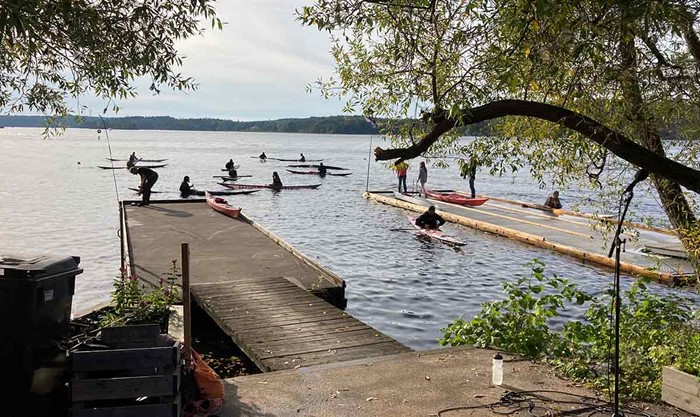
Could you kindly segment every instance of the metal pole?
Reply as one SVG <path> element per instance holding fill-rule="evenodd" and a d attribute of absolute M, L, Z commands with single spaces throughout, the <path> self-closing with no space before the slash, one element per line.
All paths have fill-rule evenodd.
<path fill-rule="evenodd" d="M 620 261 L 621 250 L 626 240 L 621 240 L 620 237 L 624 220 L 633 196 L 633 192 L 631 189 L 623 194 L 624 202 L 624 208 L 619 220 L 618 225 L 610 252 L 609 257 L 613 254 L 613 249 L 615 254 L 615 280 L 614 284 L 615 300 L 615 344 L 614 367 L 614 392 L 614 404 L 612 417 L 623 417 L 624 413 L 620 412 L 619 407 L 619 391 L 620 367 L 619 363 L 620 351 L 620 307 L 621 303 L 620 288 Z"/>
<path fill-rule="evenodd" d="M 368 154 L 368 158 L 366 182 L 366 192 L 368 192 L 369 177 L 370 171 L 370 166 L 372 151 L 372 145 L 373 135 L 370 135 L 370 144 Z"/>
<path fill-rule="evenodd" d="M 183 310 L 184 332 L 184 351 L 186 360 L 191 362 L 191 315 L 190 292 L 190 262 L 189 243 L 181 243 L 182 271 L 182 294 Z"/>

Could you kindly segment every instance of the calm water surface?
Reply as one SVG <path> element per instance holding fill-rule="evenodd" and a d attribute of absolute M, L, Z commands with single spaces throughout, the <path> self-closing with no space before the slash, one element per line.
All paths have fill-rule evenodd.
<path fill-rule="evenodd" d="M 218 189 L 211 175 L 220 175 L 219 168 L 231 157 L 242 166 L 238 173 L 253 175 L 251 183 L 270 183 L 272 170 L 278 170 L 285 184 L 324 183 L 318 190 L 264 191 L 230 200 L 244 208 L 244 212 L 346 280 L 349 313 L 416 349 L 436 348 L 441 329 L 457 316 L 472 317 L 484 301 L 501 298 L 500 284 L 530 274 L 525 264 L 535 258 L 543 259 L 549 271 L 572 279 L 589 292 L 598 293 L 611 282 L 612 270 L 581 263 L 569 257 L 453 224 L 444 227 L 450 234 L 469 243 L 459 251 L 444 245 L 417 240 L 412 232 L 389 229 L 410 227 L 403 210 L 362 199 L 366 184 L 370 136 L 213 132 L 109 131 L 111 150 L 114 158 L 126 158 L 132 152 L 149 159 L 168 158 L 169 167 L 158 170 L 160 178 L 153 190 L 171 192 L 157 197 L 178 198 L 176 191 L 183 176 L 187 174 L 198 189 Z M 0 255 L 24 251 L 81 256 L 84 273 L 77 278 L 74 311 L 108 299 L 111 285 L 119 267 L 118 198 L 137 198 L 128 188 L 138 186 L 139 178 L 124 171 L 99 170 L 96 165 L 108 165 L 109 149 L 105 132 L 71 128 L 59 139 L 43 140 L 40 129 L 4 128 L 0 133 Z M 543 202 L 551 190 L 542 190 L 526 175 L 498 178 L 479 173 L 476 192 L 536 202 Z M 264 165 L 253 158 L 264 150 L 269 157 L 294 158 L 302 151 L 308 159 L 324 158 L 326 164 L 350 168 L 354 173 L 347 177 L 319 177 L 287 174 L 283 163 L 270 161 Z M 469 189 L 455 166 L 445 170 L 430 169 L 428 184 L 436 188 Z M 375 190 L 395 188 L 395 176 L 382 163 L 369 162 L 369 188 Z M 662 214 L 652 193 L 640 191 L 636 196 L 638 210 L 646 214 Z M 562 192 L 563 202 L 587 197 L 584 192 L 570 190 Z M 417 161 L 409 174 L 409 184 L 417 178 Z M 565 311 L 566 317 L 580 317 L 580 310 Z M 372 146 L 388 146 L 375 135 Z M 657 292 L 669 291 L 664 286 L 656 286 Z"/>

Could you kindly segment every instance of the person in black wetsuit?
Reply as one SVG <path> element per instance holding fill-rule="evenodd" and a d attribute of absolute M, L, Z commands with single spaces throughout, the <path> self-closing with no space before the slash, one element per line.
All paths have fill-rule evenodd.
<path fill-rule="evenodd" d="M 141 183 L 139 189 L 142 196 L 142 202 L 138 205 L 146 206 L 150 204 L 151 189 L 158 179 L 158 174 L 150 168 L 142 167 L 131 167 L 130 172 L 135 175 L 140 175 L 141 179 Z"/>
<path fill-rule="evenodd" d="M 231 158 L 226 164 L 225 166 L 226 170 L 230 170 L 234 168 L 234 162 Z"/>
<path fill-rule="evenodd" d="M 185 176 L 181 184 L 179 189 L 181 196 L 181 197 L 185 198 L 189 196 L 194 194 L 195 191 L 194 186 L 189 184 L 189 180 L 190 180 L 189 176 Z"/>
<path fill-rule="evenodd" d="M 283 185 L 281 180 L 277 172 L 273 172 L 273 177 L 272 186 L 277 188 L 277 187 L 281 188 Z"/>
<path fill-rule="evenodd" d="M 299 161 L 302 162 L 306 162 L 306 159 L 303 153 L 300 153 L 300 157 Z"/>
<path fill-rule="evenodd" d="M 415 220 L 415 224 L 420 227 L 424 229 L 439 229 L 439 227 L 445 223 L 445 220 L 439 215 L 435 212 L 435 206 L 430 206 L 427 211 L 422 214 Z"/>
<path fill-rule="evenodd" d="M 325 177 L 327 172 L 327 168 L 324 166 L 322 162 L 321 162 L 318 167 L 318 171 L 320 176 L 323 177 Z"/>
<path fill-rule="evenodd" d="M 133 167 L 138 161 L 138 159 L 133 151 L 129 158 L 126 165 L 129 168 Z"/>
<path fill-rule="evenodd" d="M 232 168 L 228 170 L 229 177 L 233 178 L 237 178 L 238 177 L 237 170 L 236 170 L 233 168 Z"/>
<path fill-rule="evenodd" d="M 264 151 L 259 157 L 259 160 L 260 158 L 261 162 L 265 162 L 267 159 L 267 157 Z"/>
<path fill-rule="evenodd" d="M 560 209 L 563 207 L 559 199 L 559 193 L 558 191 L 554 191 L 548 198 L 546 201 L 544 205 L 551 208 L 556 209 Z"/>

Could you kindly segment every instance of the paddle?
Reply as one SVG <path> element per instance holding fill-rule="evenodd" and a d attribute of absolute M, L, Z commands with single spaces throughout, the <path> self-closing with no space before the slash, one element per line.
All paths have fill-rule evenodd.
<path fill-rule="evenodd" d="M 391 228 L 390 231 L 418 231 L 418 229 L 412 228 Z"/>

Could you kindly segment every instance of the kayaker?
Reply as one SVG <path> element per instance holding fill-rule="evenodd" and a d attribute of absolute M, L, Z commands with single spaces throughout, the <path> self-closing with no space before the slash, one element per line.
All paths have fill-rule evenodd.
<path fill-rule="evenodd" d="M 232 168 L 228 170 L 229 177 L 233 178 L 237 178 L 238 177 L 237 172 L 237 170 L 233 168 Z"/>
<path fill-rule="evenodd" d="M 185 198 L 189 196 L 190 195 L 194 194 L 195 188 L 194 190 L 194 186 L 189 184 L 190 179 L 189 176 L 184 176 L 183 180 L 179 188 L 180 193 L 181 197 Z"/>
<path fill-rule="evenodd" d="M 281 180 L 277 172 L 275 171 L 273 174 L 272 186 L 277 187 L 282 187 L 283 185 Z"/>
<path fill-rule="evenodd" d="M 554 191 L 548 198 L 545 203 L 544 205 L 548 207 L 556 209 L 560 209 L 563 207 L 559 199 L 559 193 L 558 191 Z"/>
<path fill-rule="evenodd" d="M 259 157 L 259 159 L 263 162 L 265 162 L 267 159 L 267 157 L 264 151 Z"/>
<path fill-rule="evenodd" d="M 415 224 L 420 227 L 424 229 L 429 229 L 433 230 L 437 229 L 445 223 L 445 220 L 439 215 L 435 211 L 435 206 L 430 206 L 427 211 L 422 214 L 415 220 Z"/>
<path fill-rule="evenodd" d="M 138 205 L 144 206 L 148 206 L 150 202 L 151 189 L 158 179 L 158 174 L 150 168 L 142 167 L 131 167 L 130 172 L 135 175 L 140 175 L 141 179 L 141 183 L 139 188 L 139 192 L 142 196 L 142 202 Z"/>
<path fill-rule="evenodd" d="M 230 159 L 229 162 L 227 162 L 225 166 L 226 170 L 230 170 L 234 168 L 234 163 L 233 159 Z"/>
<path fill-rule="evenodd" d="M 319 174 L 321 177 L 325 177 L 327 172 L 327 168 L 324 166 L 322 162 L 321 161 L 318 167 L 318 170 Z"/>
<path fill-rule="evenodd" d="M 421 161 L 420 164 L 419 170 L 418 181 L 420 185 L 422 194 L 426 197 L 425 190 L 425 183 L 427 182 L 428 174 L 427 168 L 425 164 L 425 162 Z M 420 191 L 419 193 L 419 197 L 421 195 Z"/>
<path fill-rule="evenodd" d="M 401 187 L 403 183 L 403 193 L 407 193 L 406 179 L 409 166 L 406 162 L 402 162 L 394 165 L 394 168 L 397 172 L 399 183 L 399 187 L 398 191 L 401 192 Z"/>
<path fill-rule="evenodd" d="M 138 159 L 133 151 L 129 158 L 126 165 L 129 168 L 133 167 L 138 161 Z"/>
<path fill-rule="evenodd" d="M 306 159 L 303 153 L 300 153 L 300 157 L 299 161 L 302 162 L 306 162 Z"/>
<path fill-rule="evenodd" d="M 478 164 L 477 160 L 473 155 L 468 164 L 464 163 L 462 166 L 461 173 L 462 178 L 465 178 L 469 177 L 469 184 L 471 192 L 471 198 L 476 198 L 475 187 L 474 183 L 475 181 L 476 172 Z"/>

